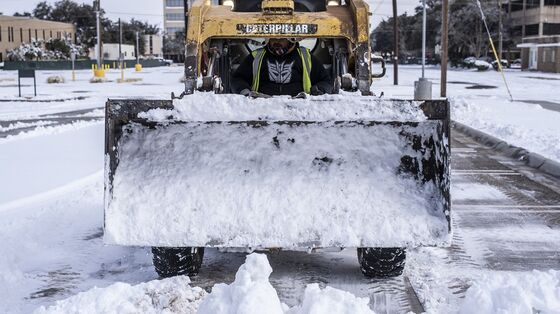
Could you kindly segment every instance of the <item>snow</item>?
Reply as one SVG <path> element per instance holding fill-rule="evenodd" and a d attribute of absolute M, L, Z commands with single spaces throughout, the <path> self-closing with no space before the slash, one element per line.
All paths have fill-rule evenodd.
<path fill-rule="evenodd" d="M 356 297 L 351 293 L 327 286 L 322 290 L 318 284 L 309 284 L 305 290 L 302 305 L 291 308 L 280 302 L 277 292 L 269 282 L 269 276 L 273 272 L 266 255 L 253 253 L 247 256 L 246 261 L 237 271 L 234 282 L 228 285 L 223 283 L 214 285 L 210 294 L 198 287 L 191 287 L 189 278 L 185 276 L 176 277 L 160 280 L 155 280 L 135 285 L 119 282 L 104 288 L 94 288 L 76 295 L 64 300 L 57 301 L 54 305 L 41 307 L 35 310 L 34 314 L 76 313 L 89 314 L 153 313 L 240 314 L 266 313 L 273 314 L 316 314 L 325 313 L 348 314 L 375 314 L 368 306 L 369 299 Z"/>
<path fill-rule="evenodd" d="M 433 120 L 420 127 L 383 125 L 336 124 L 331 122 L 294 126 L 285 124 L 257 127 L 243 124 L 181 123 L 150 129 L 137 125 L 130 126 L 119 142 L 119 165 L 114 175 L 110 202 L 106 210 L 105 241 L 115 244 L 173 246 L 264 247 L 328 247 L 441 245 L 449 240 L 448 225 L 437 188 L 431 183 L 421 184 L 409 175 L 397 175 L 402 156 L 419 156 L 405 141 L 401 131 L 427 135 L 436 125 Z"/>
<path fill-rule="evenodd" d="M 183 121 L 239 121 L 262 120 L 276 121 L 280 120 L 297 121 L 337 121 L 360 120 L 425 122 L 426 118 L 420 106 L 421 102 L 393 102 L 386 100 L 381 100 L 372 97 L 366 98 L 359 96 L 355 93 L 347 93 L 342 95 L 312 96 L 306 99 L 293 99 L 289 97 L 277 97 L 266 99 L 252 99 L 239 95 L 212 95 L 198 93 L 180 100 L 174 100 L 174 110 L 154 109 L 138 116 L 153 121 L 168 121 L 171 116 L 172 120 Z"/>
<path fill-rule="evenodd" d="M 355 296 L 351 293 L 341 290 L 333 288 L 328 286 L 323 289 L 320 288 L 319 284 L 313 283 L 315 284 L 310 284 L 306 287 L 303 301 L 301 306 L 297 306 L 287 311 L 287 314 L 317 314 L 326 313 L 349 314 L 375 314 L 369 307 L 369 298 L 360 298 Z"/>
<path fill-rule="evenodd" d="M 484 101 L 468 98 L 452 98 L 452 119 L 499 138 L 509 143 L 543 155 L 554 160 L 560 161 L 560 112 L 553 111 L 545 109 L 538 105 L 519 102 L 511 102 L 501 97 L 487 97 Z"/>
<path fill-rule="evenodd" d="M 453 196 L 453 201 L 462 200 L 503 200 L 509 198 L 503 192 L 492 186 L 487 184 L 469 183 L 452 183 L 451 187 L 451 191 Z"/>
<path fill-rule="evenodd" d="M 100 171 L 103 166 L 103 132 L 104 126 L 102 122 L 81 122 L 74 124 L 70 124 L 59 127 L 40 127 L 25 134 L 6 138 L 0 138 L 0 172 L 3 178 L 9 178 L 9 184 L 3 184 L 0 196 L 0 211 L 16 206 L 18 202 L 37 194 L 46 192 L 74 181 L 79 180 Z"/>
<path fill-rule="evenodd" d="M 551 270 L 547 272 L 535 271 L 529 273 L 513 274 L 508 273 L 502 274 L 493 274 L 484 276 L 473 284 L 468 290 L 464 301 L 459 312 L 461 314 L 477 313 L 482 314 L 516 314 L 531 313 L 554 314 L 560 313 L 560 271 Z"/>
<path fill-rule="evenodd" d="M 196 313 L 198 306 L 207 293 L 201 288 L 189 286 L 190 280 L 187 276 L 180 276 L 133 285 L 119 282 L 105 288 L 94 288 L 64 300 L 58 301 L 52 306 L 38 308 L 32 313 L 37 314 L 55 314 L 59 313 L 74 314 L 95 314 L 99 313 L 110 314 L 147 313 L 145 314 Z"/>
<path fill-rule="evenodd" d="M 157 277 L 152 267 L 149 248 L 106 246 L 100 237 L 103 224 L 103 126 L 94 124 L 80 128 L 66 127 L 64 132 L 49 131 L 35 134 L 32 138 L 25 135 L 15 136 L 0 144 L 0 198 L 0 279 L 0 313 L 30 313 L 36 308 L 54 306 L 56 302 L 96 287 L 100 289 L 121 282 L 128 284 L 127 291 L 142 282 L 149 283 Z M 531 300 L 531 307 L 545 311 L 535 301 L 553 290 L 551 283 L 558 278 L 558 266 L 554 275 L 548 271 L 535 276 L 532 272 L 509 273 L 483 268 L 484 256 L 490 253 L 491 245 L 506 245 L 513 253 L 519 253 L 513 245 L 542 246 L 540 239 L 553 237 L 551 243 L 559 237 L 556 228 L 534 222 L 517 228 L 495 228 L 483 236 L 500 241 L 485 244 L 477 230 L 455 229 L 464 236 L 454 249 L 465 250 L 465 255 L 472 257 L 459 267 L 448 250 L 428 248 L 409 250 L 405 274 L 428 313 L 458 313 L 467 288 L 484 274 L 488 279 L 482 282 L 483 294 L 492 298 L 493 306 L 499 303 L 501 287 L 492 288 L 491 281 L 505 282 L 506 291 L 525 291 L 521 297 L 507 298 L 507 302 Z M 560 134 L 557 111 L 522 102 L 532 100 L 559 103 L 557 91 L 560 87 L 560 75 L 535 72 L 505 71 L 515 100 L 509 103 L 500 75 L 494 71 L 479 72 L 450 69 L 448 90 L 457 120 L 499 137 L 507 136 L 503 126 L 522 132 L 523 136 L 509 134 L 508 142 L 551 156 Z M 17 97 L 17 71 L 0 71 L 0 120 L 17 120 L 62 112 L 103 107 L 107 98 L 143 96 L 168 99 L 171 91 L 182 91 L 182 67 L 145 69 L 142 73 L 126 72 L 127 76 L 144 78 L 143 84 L 117 84 L 118 71 L 109 71 L 108 78 L 114 81 L 104 84 L 88 84 L 91 71 L 77 71 L 77 81 L 72 83 L 70 71 L 37 71 L 38 96 L 33 98 L 29 80 L 22 80 L 24 97 Z M 384 287 L 392 287 L 395 281 L 368 281 L 362 278 L 355 259 L 355 250 L 347 250 L 340 253 L 321 253 L 312 255 L 281 255 L 274 262 L 284 269 L 282 273 L 273 273 L 270 280 L 282 302 L 299 307 L 303 304 L 303 287 L 310 282 L 324 283 L 363 296 L 372 296 L 371 307 L 376 308 L 375 299 L 396 297 L 383 291 Z M 418 66 L 399 66 L 399 86 L 392 86 L 392 70 L 389 64 L 386 78 L 375 81 L 372 88 L 378 95 L 382 91 L 390 98 L 411 98 L 413 91 L 413 83 L 421 73 Z M 229 272 L 234 273 L 238 265 L 236 256 L 215 257 L 210 252 L 204 259 L 216 265 L 211 265 L 214 272 L 200 281 L 202 285 L 217 282 L 231 282 Z M 426 76 L 434 82 L 434 96 L 439 89 L 439 68 L 427 67 Z M 54 86 L 46 84 L 46 78 L 54 74 L 64 74 L 67 83 Z M 493 85 L 495 89 L 466 89 L 476 84 Z M 559 250 L 552 245 L 545 250 L 553 257 Z M 532 283 L 544 283 L 540 297 Z M 64 143 L 76 145 L 76 149 L 61 149 Z M 543 265 L 517 265 L 525 270 Z M 460 222 L 460 214 L 456 210 L 454 220 Z M 515 282 L 522 290 L 510 289 Z M 511 239 L 528 242 L 510 243 Z M 50 102 L 37 102 L 37 100 L 58 100 Z M 100 108 L 94 115 L 104 114 Z"/>
<path fill-rule="evenodd" d="M 276 291 L 269 282 L 269 277 L 272 272 L 272 269 L 268 262 L 266 255 L 260 254 L 251 254 L 247 256 L 245 264 L 242 265 L 237 272 L 233 283 L 229 285 L 225 284 L 218 284 L 213 287 L 210 295 L 203 301 L 198 310 L 198 314 L 246 314 L 259 313 L 282 314 L 284 311 Z"/>

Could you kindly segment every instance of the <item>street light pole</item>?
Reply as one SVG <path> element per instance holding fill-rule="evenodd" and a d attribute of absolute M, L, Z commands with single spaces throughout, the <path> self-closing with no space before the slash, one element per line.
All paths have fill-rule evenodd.
<path fill-rule="evenodd" d="M 139 64 L 139 33 L 137 30 L 136 35 L 136 64 Z"/>
<path fill-rule="evenodd" d="M 124 66 L 122 50 L 122 34 L 123 32 L 122 25 L 120 17 L 118 21 L 119 25 L 119 62 L 121 70 L 121 80 L 125 81 L 124 80 Z"/>
<path fill-rule="evenodd" d="M 100 0 L 96 0 L 94 3 L 96 14 L 97 37 L 97 66 L 100 71 L 101 69 L 102 64 L 101 61 L 102 56 L 101 39 L 101 32 L 100 11 Z"/>
<path fill-rule="evenodd" d="M 397 0 L 393 0 L 393 47 L 393 53 L 394 53 L 393 57 L 394 79 L 394 85 L 398 85 L 398 69 L 399 41 L 399 37 L 397 9 Z"/>
<path fill-rule="evenodd" d="M 425 70 L 426 50 L 426 0 L 423 0 L 422 3 L 423 7 L 422 32 L 422 79 L 426 78 L 425 77 Z"/>
<path fill-rule="evenodd" d="M 415 100 L 430 100 L 432 97 L 432 82 L 425 78 L 425 70 L 426 48 L 426 0 L 422 0 L 423 13 L 422 22 L 422 65 L 421 78 L 417 81 L 415 81 L 414 88 L 414 96 Z"/>

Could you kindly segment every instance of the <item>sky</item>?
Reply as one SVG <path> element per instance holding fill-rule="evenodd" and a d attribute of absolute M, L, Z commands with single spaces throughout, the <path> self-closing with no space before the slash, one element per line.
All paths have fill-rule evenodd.
<path fill-rule="evenodd" d="M 151 24 L 156 24 L 163 30 L 163 0 L 101 0 L 101 5 L 108 14 L 108 17 L 114 20 L 121 18 L 127 20 L 134 18 L 140 20 L 147 21 Z M 11 15 L 16 12 L 32 11 L 40 0 L 0 0 L 0 11 L 5 15 Z M 372 25 L 376 25 L 384 18 L 392 16 L 392 0 L 367 0 L 370 4 L 370 8 L 373 12 L 372 21 Z M 398 13 L 401 14 L 406 11 L 411 15 L 414 11 L 414 7 L 420 4 L 419 0 L 397 0 Z M 80 2 L 92 4 L 94 0 L 73 0 L 76 2 Z M 53 4 L 56 0 L 48 0 L 46 1 Z"/>

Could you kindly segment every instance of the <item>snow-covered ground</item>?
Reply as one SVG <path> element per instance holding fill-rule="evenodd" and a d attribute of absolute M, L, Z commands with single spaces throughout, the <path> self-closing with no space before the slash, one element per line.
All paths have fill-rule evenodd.
<path fill-rule="evenodd" d="M 134 97 L 169 98 L 170 93 L 181 91 L 182 85 L 179 81 L 183 70 L 179 67 L 145 69 L 139 74 L 128 69 L 126 76 L 143 78 L 141 82 L 120 84 L 113 82 L 98 84 L 90 84 L 91 71 L 78 71 L 78 81 L 71 82 L 70 72 L 38 71 L 38 97 L 17 98 L 17 72 L 0 71 L 0 124 L 0 171 L 0 301 L 0 312 L 15 313 L 29 313 L 41 306 L 40 312 L 69 312 L 73 309 L 101 313 L 106 305 L 122 305 L 122 312 L 144 312 L 152 309 L 141 307 L 146 304 L 158 311 L 174 297 L 180 298 L 183 312 L 196 307 L 206 294 L 183 278 L 157 282 L 148 248 L 107 247 L 102 244 L 103 210 L 103 121 L 99 120 L 52 126 L 40 121 L 49 115 L 85 109 L 102 108 L 106 99 L 112 97 Z M 483 72 L 450 70 L 448 94 L 452 98 L 453 118 L 459 121 L 549 157 L 560 160 L 560 112 L 554 110 L 559 102 L 560 75 L 514 71 L 506 72 L 515 102 L 509 102 L 499 74 L 493 71 Z M 479 312 L 498 313 L 500 308 L 509 313 L 520 312 L 531 307 L 544 313 L 558 313 L 560 294 L 559 272 L 506 272 L 462 273 L 462 282 L 476 283 L 466 294 L 464 304 L 447 304 L 453 292 L 444 286 L 438 287 L 438 270 L 445 269 L 445 264 L 436 262 L 444 253 L 429 248 L 410 252 L 408 274 L 414 287 L 418 289 L 425 309 L 438 313 L 446 313 L 451 309 L 470 313 L 480 304 Z M 355 313 L 364 300 L 326 287 L 309 286 L 305 293 L 294 296 L 298 303 L 290 309 L 283 305 L 280 310 L 298 313 L 320 306 L 318 310 L 342 308 L 350 299 L 355 309 L 347 313 Z M 386 97 L 411 98 L 414 83 L 420 73 L 419 67 L 401 67 L 399 86 L 392 86 L 392 69 L 388 68 L 388 76 L 376 82 L 372 88 L 377 92 L 384 91 Z M 492 199 L 497 202 L 508 197 L 503 192 L 481 185 L 458 184 L 452 192 L 460 199 Z M 221 286 L 222 294 L 212 297 L 220 302 L 238 292 L 233 285 Z M 2 132 L 16 130 L 22 126 L 42 126 L 30 132 L 2 137 Z M 46 84 L 46 77 L 62 73 L 68 83 L 57 85 Z M 438 94 L 439 70 L 430 67 L 426 76 L 434 80 L 434 95 Z M 23 95 L 29 95 L 33 92 L 28 79 L 24 81 Z M 520 100 L 546 102 L 549 109 Z M 108 78 L 115 81 L 121 74 L 112 70 Z M 467 89 L 479 85 L 497 86 L 489 89 Z M 339 284 L 345 290 L 353 290 L 353 284 Z M 99 109 L 87 115 L 103 115 Z M 283 282 L 289 287 L 291 282 L 289 278 Z M 118 294 L 124 298 L 109 299 Z"/>
<path fill-rule="evenodd" d="M 504 140 L 511 144 L 522 147 L 560 162 L 560 74 L 531 72 L 509 69 L 505 69 L 505 75 L 514 100 L 510 101 L 507 90 L 500 74 L 492 70 L 486 71 L 450 69 L 448 76 L 447 96 L 451 98 L 452 119 L 487 133 Z M 387 76 L 381 79 L 378 84 L 373 85 L 373 91 L 384 91 L 386 96 L 395 97 L 410 97 L 413 92 L 413 84 L 420 74 L 420 68 L 416 66 L 400 66 L 399 71 L 399 86 L 392 86 L 392 68 L 387 69 Z M 425 76 L 433 82 L 433 96 L 437 98 L 440 94 L 440 77 L 439 68 L 428 68 Z"/>

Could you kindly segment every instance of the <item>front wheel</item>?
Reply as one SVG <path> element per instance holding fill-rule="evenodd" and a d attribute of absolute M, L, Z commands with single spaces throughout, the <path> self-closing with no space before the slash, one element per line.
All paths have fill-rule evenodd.
<path fill-rule="evenodd" d="M 357 250 L 361 271 L 367 277 L 379 278 L 400 276 L 403 272 L 405 266 L 406 254 L 406 250 L 403 248 L 358 248 Z"/>
<path fill-rule="evenodd" d="M 197 275 L 201 267 L 204 253 L 204 247 L 181 247 L 177 248 L 157 247 L 152 247 L 153 263 L 156 271 L 161 278 L 171 277 L 181 275 L 188 275 L 190 276 Z"/>

